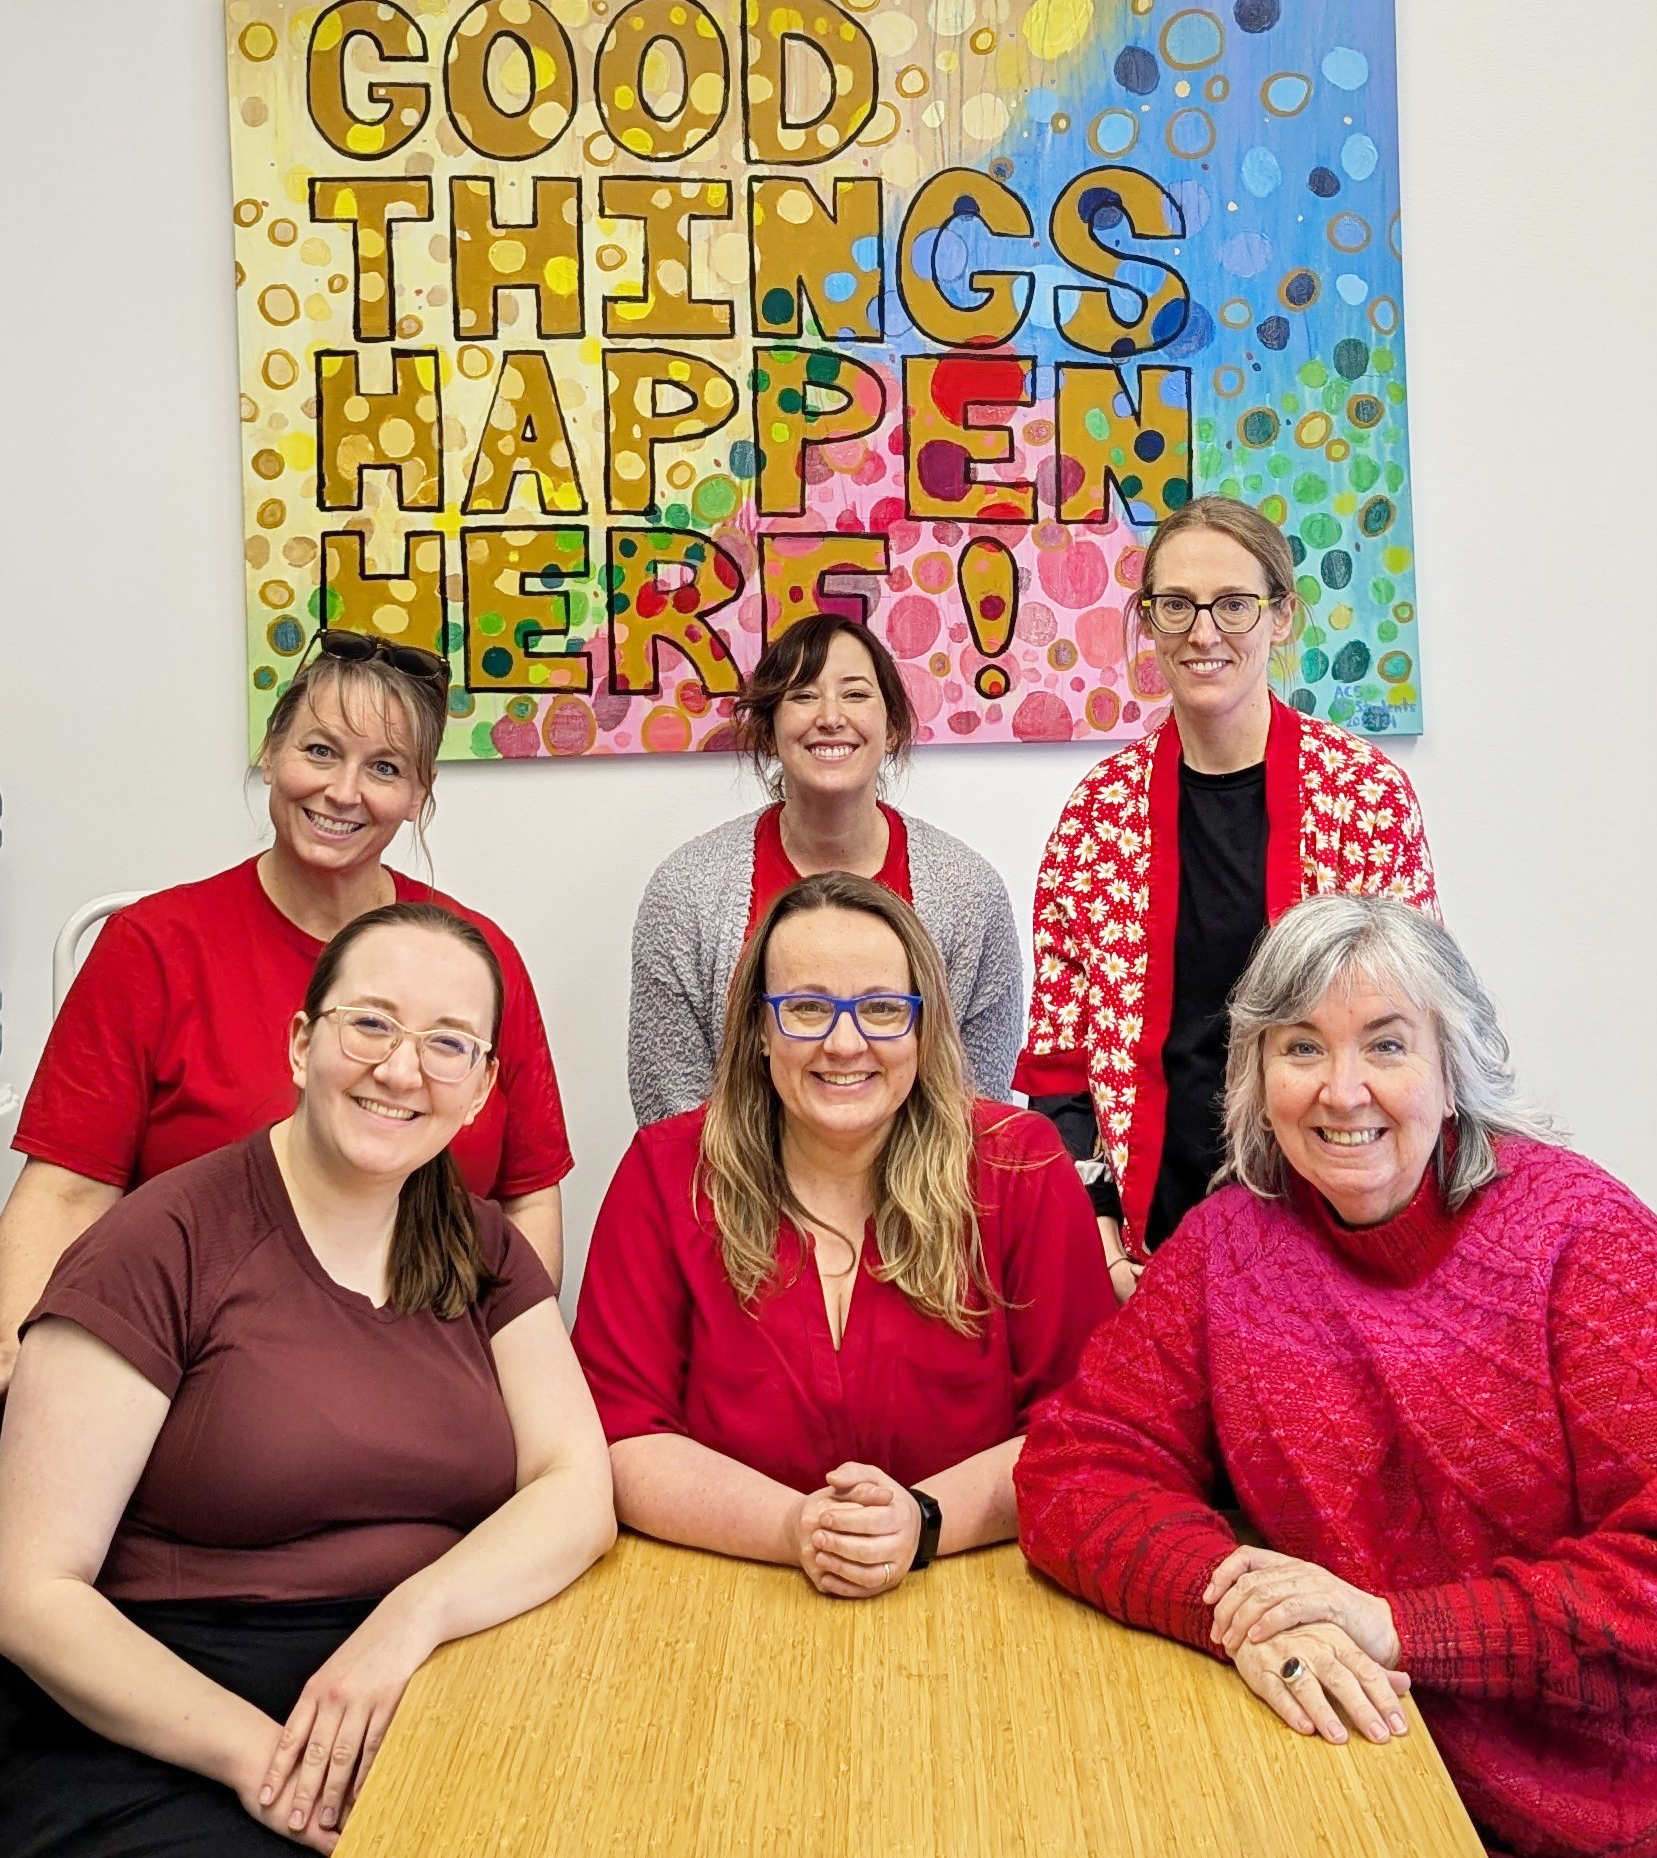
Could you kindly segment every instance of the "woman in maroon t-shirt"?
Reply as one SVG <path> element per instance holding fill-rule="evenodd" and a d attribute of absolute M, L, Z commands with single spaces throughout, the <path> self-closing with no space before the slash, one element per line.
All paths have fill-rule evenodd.
<path fill-rule="evenodd" d="M 319 655 L 302 665 L 272 711 L 260 759 L 275 840 L 264 854 L 214 876 L 156 893 L 118 913 L 102 931 L 57 1016 L 21 1115 L 13 1145 L 29 1157 L 0 1218 L 0 1391 L 9 1377 L 16 1330 L 66 1246 L 124 1193 L 167 1169 L 231 1143 L 287 1114 L 292 1102 L 281 1029 L 297 1006 L 324 942 L 361 912 L 398 900 L 435 901 L 467 917 L 489 938 L 506 976 L 498 1087 L 481 1115 L 456 1143 L 455 1158 L 471 1191 L 497 1200 L 557 1278 L 561 1269 L 560 1180 L 571 1164 L 557 1084 L 533 987 L 516 948 L 493 923 L 383 865 L 382 857 L 403 825 L 427 820 L 447 709 L 448 665 L 432 654 L 337 629 L 319 634 Z"/>
<path fill-rule="evenodd" d="M 294 1116 L 135 1189 L 69 1249 L 27 1323 L 0 1447 L 0 1845 L 7 1857 L 174 1858 L 183 1851 L 252 1858 L 297 1842 L 329 1851 L 410 1677 L 435 1646 L 541 1604 L 602 1554 L 615 1533 L 604 1441 L 542 1265 L 494 1204 L 467 1195 L 447 1145 L 484 1112 L 496 1083 L 503 983 L 492 949 L 474 926 L 430 904 L 398 904 L 360 916 L 326 947 L 289 1034 Z"/>
<path fill-rule="evenodd" d="M 1026 1112 L 971 1097 L 940 957 L 912 909 L 869 878 L 830 872 L 799 881 L 773 902 L 735 971 L 726 1039 L 709 1104 L 642 1129 L 621 1165 L 597 1222 L 584 1278 L 575 1342 L 609 1438 L 621 1520 L 659 1538 L 801 1567 L 820 1592 L 850 1598 L 886 1592 L 938 1554 L 1008 1538 L 1016 1531 L 1011 1472 L 1032 1406 L 1068 1380 L 1089 1331 L 1114 1305 L 1088 1199 L 1051 1124 Z"/>

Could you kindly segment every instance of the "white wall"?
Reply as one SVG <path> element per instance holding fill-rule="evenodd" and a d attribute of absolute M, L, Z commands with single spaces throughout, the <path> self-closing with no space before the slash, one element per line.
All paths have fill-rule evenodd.
<path fill-rule="evenodd" d="M 1649 720 L 1657 613 L 1649 549 L 1625 546 L 1630 532 L 1650 534 L 1657 397 L 1647 353 L 1657 316 L 1650 185 L 1657 168 L 1657 17 L 1648 0 L 1603 0 L 1565 20 L 1551 0 L 1398 0 L 1410 378 L 1427 736 L 1396 748 L 1424 801 L 1450 920 L 1504 1004 L 1523 1078 L 1568 1121 L 1582 1147 L 1657 1201 L 1652 1062 L 1657 1050 L 1657 734 Z M 259 803 L 243 801 L 241 526 L 222 35 L 218 0 L 0 0 L 0 782 L 0 984 L 4 997 L 0 1084 L 24 1089 L 47 1027 L 50 942 L 71 908 L 100 889 L 156 887 L 223 867 L 256 846 Z M 536 975 L 563 1082 L 578 1165 L 566 1188 L 574 1260 L 630 1127 L 623 1068 L 627 938 L 636 897 L 654 863 L 682 838 L 751 801 L 731 762 L 689 759 L 448 767 L 434 841 L 439 882 L 507 925 Z M 1043 836 L 1094 752 L 1079 747 L 938 750 L 921 757 L 905 802 L 996 860 L 1026 921 Z"/>

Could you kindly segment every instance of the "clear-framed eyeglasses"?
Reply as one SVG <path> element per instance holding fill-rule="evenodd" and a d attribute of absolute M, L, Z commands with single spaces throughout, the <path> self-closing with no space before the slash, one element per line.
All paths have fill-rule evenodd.
<path fill-rule="evenodd" d="M 326 1009 L 317 1017 L 333 1019 L 343 1055 L 357 1062 L 378 1065 L 387 1061 L 407 1038 L 415 1043 L 422 1072 L 431 1082 L 456 1083 L 463 1081 L 492 1049 L 491 1043 L 461 1030 L 441 1027 L 415 1033 L 379 1009 L 354 1006 L 338 1006 Z"/>
<path fill-rule="evenodd" d="M 1198 602 L 1183 594 L 1142 595 L 1139 600 L 1140 612 L 1156 631 L 1170 635 L 1183 635 L 1192 629 L 1199 614 L 1208 612 L 1219 632 L 1231 635 L 1245 634 L 1255 627 L 1263 609 L 1272 603 L 1271 598 L 1250 593 L 1227 593 L 1207 602 Z"/>
<path fill-rule="evenodd" d="M 875 992 L 852 998 L 841 998 L 809 992 L 762 995 L 772 1012 L 778 1031 L 786 1038 L 805 1041 L 828 1040 L 843 1014 L 850 1016 L 863 1039 L 873 1042 L 902 1038 L 913 1030 L 922 1005 L 921 995 L 905 993 Z"/>

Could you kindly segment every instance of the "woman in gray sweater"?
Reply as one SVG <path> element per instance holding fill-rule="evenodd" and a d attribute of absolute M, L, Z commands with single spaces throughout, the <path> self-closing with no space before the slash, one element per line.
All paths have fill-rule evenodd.
<path fill-rule="evenodd" d="M 882 643 L 863 625 L 837 615 L 821 615 L 792 625 L 761 657 L 736 708 L 746 747 L 776 797 L 772 806 L 727 822 L 681 846 L 653 873 L 633 930 L 628 1081 L 640 1125 L 693 1108 L 707 1098 L 722 1034 L 728 984 L 748 934 L 774 896 L 800 877 L 845 869 L 875 879 L 912 904 L 943 954 L 953 1003 L 979 1094 L 1006 1100 L 1022 1027 L 1023 993 L 1018 938 L 1005 885 L 988 861 L 960 841 L 878 800 L 883 769 L 907 756 L 915 718 L 896 666 Z"/>

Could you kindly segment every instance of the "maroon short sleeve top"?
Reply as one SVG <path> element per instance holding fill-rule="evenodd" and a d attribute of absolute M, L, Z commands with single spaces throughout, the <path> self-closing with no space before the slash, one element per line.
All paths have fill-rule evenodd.
<path fill-rule="evenodd" d="M 112 1600 L 207 1599 L 286 1601 L 379 1596 L 439 1556 L 515 1491 L 515 1444 L 489 1342 L 514 1317 L 554 1294 L 543 1266 L 493 1203 L 474 1200 L 485 1267 L 495 1282 L 463 1316 L 446 1323 L 430 1312 L 402 1316 L 333 1281 L 311 1250 L 296 1221 L 265 1130 L 147 1182 L 112 1208 L 66 1251 L 28 1322 L 64 1317 L 106 1343 L 169 1397 L 172 1403 L 96 1583 Z"/>

